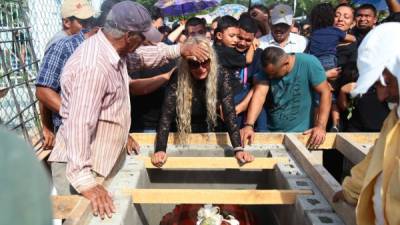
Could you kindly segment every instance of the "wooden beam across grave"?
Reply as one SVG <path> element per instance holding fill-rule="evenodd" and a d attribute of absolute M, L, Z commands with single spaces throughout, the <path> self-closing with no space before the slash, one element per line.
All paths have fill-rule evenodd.
<path fill-rule="evenodd" d="M 133 189 L 131 190 L 126 190 L 125 193 L 131 193 L 133 203 L 138 204 L 206 204 L 210 203 L 215 204 L 227 204 L 250 205 L 285 205 L 294 204 L 298 195 L 309 195 L 313 194 L 311 190 L 225 190 L 203 189 Z"/>
<path fill-rule="evenodd" d="M 347 140 L 351 141 L 358 144 L 365 144 L 370 145 L 374 143 L 378 136 L 378 133 L 327 133 L 325 141 L 318 149 L 323 150 L 335 149 L 337 144 L 337 135 L 340 134 Z M 197 144 L 211 144 L 230 145 L 229 137 L 227 133 L 202 133 L 198 134 L 190 134 L 188 138 L 188 143 L 196 145 Z M 254 144 L 283 144 L 285 133 L 256 133 L 255 137 Z M 141 145 L 145 144 L 149 145 L 154 144 L 156 135 L 155 133 L 132 133 L 131 136 Z M 38 159 L 41 160 L 45 159 L 51 152 L 51 150 L 39 150 L 36 154 Z M 168 144 L 179 144 L 178 137 L 176 133 L 170 133 L 168 141 Z M 305 145 L 310 135 L 303 135 L 299 133 L 292 133 Z"/>
<path fill-rule="evenodd" d="M 295 203 L 297 195 L 310 195 L 314 193 L 310 190 L 225 190 L 203 189 L 131 189 L 129 190 L 124 190 L 125 193 L 132 196 L 132 200 L 134 204 L 206 204 L 210 203 L 215 204 L 228 204 L 251 205 L 292 205 Z M 83 207 L 90 203 L 84 197 L 76 195 L 72 195 L 68 196 L 52 196 L 53 206 L 53 213 L 54 219 L 66 219 L 71 222 L 68 224 L 80 224 L 78 223 L 70 223 L 73 221 L 77 222 L 85 216 L 78 212 L 90 210 L 90 207 Z"/>
<path fill-rule="evenodd" d="M 169 157 L 166 163 L 162 167 L 162 169 L 238 169 L 242 170 L 255 169 L 273 169 L 277 163 L 288 163 L 289 159 L 285 157 L 275 158 L 255 158 L 253 162 L 244 164 L 239 164 L 235 158 L 231 157 Z M 159 168 L 154 166 L 151 162 L 151 158 L 147 157 L 139 156 L 138 159 L 144 161 L 145 168 L 152 169 Z"/>
<path fill-rule="evenodd" d="M 359 144 L 373 144 L 377 138 L 379 134 L 377 133 L 327 133 L 324 143 L 318 148 L 322 150 L 335 148 L 336 138 L 337 134 L 343 134 L 345 138 Z M 230 145 L 230 141 L 229 137 L 227 133 L 200 133 L 196 134 L 189 134 L 187 142 L 193 145 L 207 144 L 211 144 Z M 283 144 L 284 142 L 285 133 L 256 133 L 255 135 L 254 144 Z M 146 144 L 151 145 L 155 143 L 156 133 L 132 133 L 131 136 L 140 144 Z M 304 144 L 305 146 L 310 135 L 304 135 L 300 133 L 290 133 L 293 135 Z M 179 144 L 178 137 L 176 133 L 169 133 L 168 144 Z"/>

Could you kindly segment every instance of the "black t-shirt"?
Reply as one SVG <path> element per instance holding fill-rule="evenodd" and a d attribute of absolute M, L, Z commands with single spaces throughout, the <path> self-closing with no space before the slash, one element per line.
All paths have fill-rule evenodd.
<path fill-rule="evenodd" d="M 348 83 L 356 81 L 358 76 L 357 63 L 357 53 L 358 47 L 356 42 L 346 45 L 342 45 L 337 47 L 337 63 L 338 67 L 340 67 L 342 71 L 338 78 L 332 83 L 336 94 L 338 94 L 340 90 L 341 89 L 339 88 Z"/>
<path fill-rule="evenodd" d="M 390 112 L 386 102 L 380 102 L 377 96 L 375 87 L 371 87 L 362 97 L 358 97 L 354 99 L 354 105 L 355 107 L 352 113 L 352 117 L 348 120 L 345 117 L 346 123 L 345 130 L 349 132 L 378 132 L 380 131 L 384 121 Z"/>
<path fill-rule="evenodd" d="M 161 107 L 163 103 L 165 92 L 165 85 L 155 91 L 147 95 L 142 95 L 138 96 L 132 95 L 130 96 L 131 108 L 131 116 L 132 120 L 131 125 L 130 132 L 140 132 L 146 129 L 156 130 L 158 126 L 159 121 L 161 112 Z M 169 64 L 158 69 L 142 71 L 140 71 L 130 75 L 132 79 L 148 78 L 165 73 L 169 71 L 175 66 L 175 62 Z"/>
<path fill-rule="evenodd" d="M 360 97 L 356 97 L 353 101 L 354 108 L 350 119 L 346 119 L 349 113 L 348 110 L 341 115 L 345 131 L 352 132 L 379 132 L 384 121 L 390 111 L 386 103 L 378 100 L 375 88 L 371 87 L 365 94 Z M 357 63 L 357 43 L 354 43 L 347 45 L 337 47 L 338 66 L 342 67 L 342 72 L 336 82 L 337 86 L 336 91 L 337 93 L 343 85 L 352 82 L 356 82 L 358 78 Z"/>
<path fill-rule="evenodd" d="M 355 28 L 352 29 L 351 32 L 356 38 L 358 45 L 358 46 L 360 45 L 362 41 L 368 33 L 370 30 L 371 29 L 367 30 L 362 30 L 355 27 Z"/>

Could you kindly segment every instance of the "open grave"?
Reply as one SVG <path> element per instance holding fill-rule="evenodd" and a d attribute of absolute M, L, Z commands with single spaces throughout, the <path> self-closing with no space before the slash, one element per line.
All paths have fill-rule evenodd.
<path fill-rule="evenodd" d="M 239 165 L 232 156 L 227 134 L 194 134 L 189 137 L 191 145 L 179 145 L 173 133 L 169 139 L 168 160 L 162 169 L 156 168 L 151 164 L 149 156 L 153 153 L 154 134 L 133 134 L 135 139 L 141 144 L 141 156 L 129 156 L 116 176 L 103 184 L 113 193 L 118 212 L 110 219 L 103 220 L 92 216 L 89 202 L 81 196 L 53 196 L 54 218 L 65 219 L 64 224 L 111 224 L 158 225 L 174 212 L 186 205 L 212 204 L 239 207 L 255 218 L 256 223 L 242 223 L 240 224 L 281 225 L 308 225 L 355 224 L 354 208 L 342 203 L 335 203 L 331 201 L 333 194 L 340 189 L 340 184 L 323 168 L 320 156 L 322 152 L 334 148 L 339 149 L 352 163 L 357 163 L 364 157 L 373 141 L 377 138 L 377 134 L 328 134 L 324 145 L 317 151 L 309 151 L 305 146 L 308 137 L 297 134 L 257 134 L 255 144 L 246 148 L 256 156 L 256 160 L 251 164 Z M 190 215 L 195 219 L 196 209 Z M 170 224 L 190 224 L 181 222 Z"/>

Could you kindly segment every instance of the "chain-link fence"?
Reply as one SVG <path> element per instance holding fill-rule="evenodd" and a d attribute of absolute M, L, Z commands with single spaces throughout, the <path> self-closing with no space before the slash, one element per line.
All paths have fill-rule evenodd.
<path fill-rule="evenodd" d="M 33 85 L 38 68 L 38 63 L 32 43 L 32 38 L 29 29 L 25 12 L 27 11 L 26 5 L 16 1 L 0 1 L 0 72 L 0 89 L 4 95 L 0 101 L 0 119 L 7 128 L 16 132 L 21 135 L 35 147 L 39 145 L 41 133 L 41 129 L 35 97 Z"/>
<path fill-rule="evenodd" d="M 41 145 L 42 132 L 37 101 L 35 95 L 35 78 L 39 68 L 40 60 L 43 56 L 45 47 L 50 38 L 61 29 L 61 20 L 60 11 L 62 0 L 0 0 L 0 124 L 22 136 L 38 150 Z M 103 0 L 94 0 L 90 1 L 96 10 L 98 10 Z"/>

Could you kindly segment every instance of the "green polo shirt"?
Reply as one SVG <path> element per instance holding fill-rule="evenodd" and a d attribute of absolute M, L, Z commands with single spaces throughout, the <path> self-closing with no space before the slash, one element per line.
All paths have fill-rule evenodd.
<path fill-rule="evenodd" d="M 297 53 L 295 56 L 295 62 L 291 71 L 285 76 L 279 79 L 269 79 L 264 72 L 259 73 L 255 76 L 255 80 L 258 81 L 267 80 L 270 86 L 266 102 L 267 112 L 267 127 L 269 131 L 276 132 L 302 132 L 312 127 L 313 121 L 312 122 L 313 114 L 312 106 L 313 92 L 314 92 L 313 88 L 319 85 L 327 79 L 325 72 L 321 64 L 317 58 L 311 55 L 301 53 Z"/>

